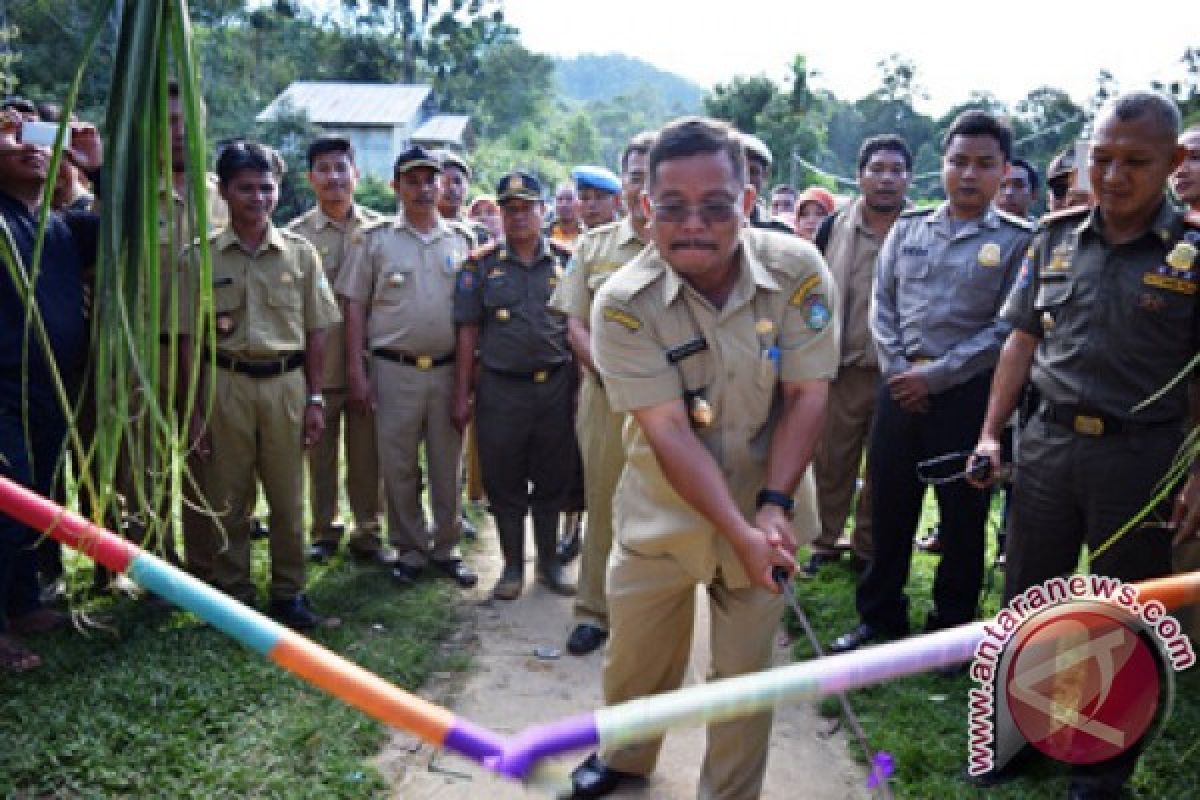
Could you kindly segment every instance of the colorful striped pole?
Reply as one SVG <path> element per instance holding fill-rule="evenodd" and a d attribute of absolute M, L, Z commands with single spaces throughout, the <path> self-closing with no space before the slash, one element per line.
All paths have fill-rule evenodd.
<path fill-rule="evenodd" d="M 539 764 L 545 759 L 601 745 L 618 746 L 654 738 L 676 726 L 705 724 L 761 711 L 787 701 L 853 689 L 970 660 L 983 636 L 985 621 L 856 651 L 646 697 L 528 729 L 507 739 L 401 689 L 277 623 L 124 540 L 7 479 L 0 476 L 0 510 L 75 549 L 113 571 L 125 573 L 143 587 L 194 613 L 249 647 L 316 686 L 386 724 L 412 733 L 431 745 L 452 750 L 514 780 L 552 781 L 549 773 L 539 773 Z M 1138 583 L 1141 600 L 1157 599 L 1169 608 L 1200 601 L 1199 571 Z"/>

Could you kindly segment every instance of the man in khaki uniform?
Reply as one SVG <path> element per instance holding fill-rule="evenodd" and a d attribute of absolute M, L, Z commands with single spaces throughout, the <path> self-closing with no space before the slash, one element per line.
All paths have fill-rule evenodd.
<path fill-rule="evenodd" d="M 608 575 L 611 634 L 604 665 L 605 702 L 618 703 L 679 687 L 690 652 L 696 584 L 703 585 L 710 599 L 712 678 L 725 678 L 766 668 L 783 605 L 772 571 L 794 569 L 795 536 L 789 519 L 794 494 L 816 446 L 830 380 L 837 369 L 838 332 L 832 314 L 835 288 L 814 248 L 794 237 L 744 227 L 755 198 L 745 179 L 745 156 L 735 130 L 717 121 L 686 117 L 663 128 L 649 154 L 646 201 L 654 243 L 607 281 L 596 298 L 592 315 L 593 355 L 614 410 L 630 412 L 637 424 L 625 426 L 627 464 L 618 484 L 614 509 L 617 540 Z M 710 726 L 698 797 L 726 800 L 758 798 L 765 768 L 771 716 L 769 712 Z M 632 775 L 647 775 L 655 766 L 660 740 L 593 755 L 572 774 L 576 797 L 603 797 Z"/>
<path fill-rule="evenodd" d="M 621 439 L 624 414 L 613 412 L 592 361 L 590 321 L 593 297 L 612 274 L 642 251 L 647 240 L 646 217 L 639 200 L 645 180 L 647 158 L 654 134 L 643 132 L 630 141 L 622 155 L 621 188 L 629 215 L 622 220 L 589 231 L 579 238 L 566 274 L 550 299 L 550 308 L 567 315 L 568 342 L 584 373 L 577 409 L 575 427 L 583 463 L 587 517 L 575 606 L 576 626 L 568 638 L 567 650 L 574 655 L 584 655 L 600 647 L 608 636 L 608 621 L 605 576 L 612 539 L 612 503 L 617 481 L 625 462 Z"/>
<path fill-rule="evenodd" d="M 312 519 L 309 558 L 321 563 L 337 552 L 342 529 L 334 523 L 339 507 L 341 426 L 345 419 L 346 489 L 354 519 L 354 530 L 347 543 L 350 554 L 359 559 L 389 563 L 391 554 L 381 547 L 381 488 L 375 437 L 375 419 L 370 408 L 347 410 L 346 363 L 343 330 L 340 324 L 326 329 L 324 373 L 321 386 L 325 400 L 325 429 L 320 441 L 309 452 L 309 491 Z M 308 180 L 317 196 L 317 206 L 290 222 L 287 229 L 304 237 L 318 250 L 329 285 L 335 285 L 350 247 L 363 241 L 364 229 L 381 221 L 384 216 L 353 201 L 358 175 L 351 143 L 343 137 L 327 136 L 316 139 L 308 148 Z M 363 360 L 360 347 L 354 360 Z"/>
<path fill-rule="evenodd" d="M 813 578 L 821 566 L 838 559 L 838 543 L 843 532 L 860 471 L 865 475 L 857 499 L 851 543 L 857 567 L 865 566 L 872 556 L 869 473 L 860 469 L 873 417 L 880 378 L 878 356 L 867 322 L 876 260 L 885 238 L 903 208 L 911 175 L 912 157 L 906 143 L 894 134 L 868 138 L 859 150 L 858 181 L 863 194 L 843 210 L 829 216 L 815 237 L 838 287 L 841 304 L 841 358 L 837 377 L 831 386 L 825 430 L 813 461 L 822 531 L 812 546 L 810 559 L 800 575 Z"/>
<path fill-rule="evenodd" d="M 461 498 L 459 478 L 462 439 L 450 416 L 454 378 L 455 332 L 452 310 L 456 272 L 469 253 L 470 240 L 439 216 L 436 205 L 441 161 L 418 145 L 400 154 L 395 161 L 393 185 L 404 213 L 367 229 L 362 243 L 353 245 L 336 287 L 345 305 L 347 377 L 353 407 L 375 408 L 378 449 L 388 501 L 389 537 L 398 554 L 393 576 L 402 586 L 414 583 L 427 563 L 466 587 L 475 586 L 476 577 L 459 558 Z M 419 452 L 424 442 L 434 523 L 432 543 L 421 503 L 422 481 Z M 371 356 L 370 382 L 360 357 L 365 345 Z"/>
<path fill-rule="evenodd" d="M 323 330 L 339 321 L 338 309 L 315 248 L 298 235 L 275 228 L 269 219 L 277 201 L 277 181 L 270 152 L 254 142 L 237 142 L 223 150 L 217 166 L 221 192 L 230 209 L 230 225 L 210 235 L 216 346 L 212 410 L 208 426 L 195 445 L 206 462 L 205 488 L 227 542 L 214 561 L 213 584 L 241 601 L 253 604 L 256 594 L 250 571 L 251 516 L 256 496 L 256 476 L 261 479 L 270 511 L 271 614 L 289 626 L 308 630 L 322 623 L 303 595 L 305 580 L 303 537 L 303 451 L 317 443 L 324 427 L 323 397 L 319 390 L 323 375 Z M 198 434 L 204 420 L 198 414 L 193 423 Z"/>

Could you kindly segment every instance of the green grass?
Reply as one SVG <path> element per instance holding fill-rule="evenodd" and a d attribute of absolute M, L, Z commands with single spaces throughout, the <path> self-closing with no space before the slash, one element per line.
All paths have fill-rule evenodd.
<path fill-rule="evenodd" d="M 1047 763 L 1036 763 L 1030 773 L 1006 785 L 984 791 L 975 789 L 960 778 L 967 760 L 967 691 L 974 685 L 966 675 L 952 679 L 921 674 L 850 693 L 850 700 L 874 749 L 891 752 L 897 764 L 891 787 L 897 798 L 1064 798 L 1068 782 L 1066 768 Z M 1130 796 L 1141 798 L 1200 798 L 1200 670 L 1194 668 L 1176 677 L 1176 700 L 1171 718 L 1142 759 L 1129 787 Z M 824 568 L 814 580 L 797 582 L 798 597 L 823 646 L 858 622 L 854 601 L 855 575 L 846 564 Z M 911 621 L 914 631 L 919 630 L 931 605 L 930 596 L 936 557 L 915 551 L 908 591 Z M 984 614 L 996 613 L 1004 574 L 996 572 L 984 599 Z M 789 615 L 789 622 L 796 631 L 795 658 L 812 658 L 812 648 Z M 937 516 L 931 502 L 926 505 L 921 531 L 934 522 Z M 822 713 L 837 715 L 837 701 L 827 697 L 820 704 Z M 857 744 L 850 736 L 848 745 L 856 758 L 866 763 Z"/>
<path fill-rule="evenodd" d="M 159 611 L 127 599 L 90 602 L 88 612 L 104 624 L 85 635 L 69 631 L 31 641 L 46 662 L 42 669 L 20 676 L 0 676 L 0 797 L 322 798 L 387 796 L 385 783 L 369 762 L 385 742 L 385 727 L 309 686 L 185 612 Z M 455 624 L 453 596 L 445 583 L 428 582 L 399 592 L 381 570 L 335 561 L 329 568 L 311 570 L 309 595 L 320 612 L 341 617 L 343 625 L 316 633 L 318 641 L 403 688 L 416 689 L 434 670 L 463 669 L 464 659 L 440 652 L 438 642 Z M 264 577 L 265 543 L 256 544 L 256 575 Z M 75 559 L 76 584 L 88 573 Z"/>

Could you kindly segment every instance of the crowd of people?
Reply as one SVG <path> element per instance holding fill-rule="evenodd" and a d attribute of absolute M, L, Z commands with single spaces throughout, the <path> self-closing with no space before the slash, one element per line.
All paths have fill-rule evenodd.
<path fill-rule="evenodd" d="M 955 451 L 997 468 L 1008 459 L 1005 437 L 1019 440 L 1007 525 L 1005 598 L 1073 567 L 1148 503 L 1194 418 L 1185 381 L 1138 407 L 1190 364 L 1200 336 L 1200 129 L 1183 130 L 1175 104 L 1153 91 L 1121 95 L 1098 115 L 1085 164 L 1066 151 L 1044 173 L 1017 156 L 1008 124 L 981 110 L 959 114 L 942 140 L 942 203 L 915 209 L 907 201 L 914 160 L 903 138 L 885 133 L 861 143 L 855 197 L 839 198 L 823 187 L 767 186 L 773 156 L 761 140 L 715 120 L 687 117 L 629 140 L 616 172 L 582 164 L 550 194 L 537 175 L 517 169 L 467 203 L 473 172 L 463 154 L 411 146 L 394 160 L 395 214 L 379 214 L 355 202 L 358 171 L 350 140 L 325 134 L 307 146 L 307 177 L 317 204 L 281 228 L 273 220 L 283 162 L 268 146 L 239 139 L 220 148 L 208 203 L 211 286 L 199 286 L 199 233 L 189 229 L 182 113 L 171 87 L 172 172 L 160 211 L 163 254 L 163 337 L 176 337 L 185 362 L 194 336 L 213 340 L 191 408 L 188 500 L 177 531 L 144 543 L 251 606 L 261 601 L 250 568 L 259 487 L 269 508 L 269 614 L 302 631 L 338 623 L 313 608 L 306 595 L 306 563 L 347 555 L 387 570 L 400 588 L 434 575 L 469 590 L 479 579 L 462 555 L 465 497 L 487 499 L 505 565 L 490 596 L 508 602 L 525 591 L 527 525 L 532 531 L 536 581 L 547 591 L 576 598 L 567 651 L 580 657 L 605 646 L 604 697 L 612 704 L 678 687 L 689 659 L 697 584 L 705 588 L 712 621 L 712 678 L 765 669 L 783 609 L 778 570 L 810 578 L 851 550 L 860 622 L 830 645 L 837 653 L 910 633 L 907 581 L 925 491 L 918 465 Z M 51 496 L 67 425 L 49 365 L 79 386 L 87 359 L 87 276 L 95 260 L 97 214 L 87 183 L 98 178 L 103 151 L 94 128 L 73 120 L 36 276 L 30 271 L 50 149 L 24 140 L 22 130 L 55 112 L 10 98 L 0 120 L 0 226 L 18 270 L 0 282 L 0 472 Z M 999 468 L 937 486 L 940 559 L 925 631 L 960 625 L 978 617 L 991 489 Z M 25 671 L 41 663 L 25 640 L 62 624 L 38 586 L 58 577 L 39 556 L 38 535 L 0 514 L 0 670 Z M 1093 571 L 1132 581 L 1197 567 L 1192 536 L 1200 525 L 1200 485 L 1189 477 L 1173 503 L 1092 560 Z M 717 799 L 758 797 L 772 718 L 762 713 L 710 726 L 699 794 Z M 658 741 L 592 754 L 573 774 L 576 797 L 600 797 L 655 768 Z M 1137 752 L 1072 773 L 1071 797 L 1116 797 L 1134 767 Z M 48 352 L 25 323 L 28 290 L 47 330 Z M 124 492 L 139 479 L 128 466 L 117 478 Z M 351 512 L 349 530 L 338 521 L 343 490 Z M 1032 221 L 1042 185 L 1049 215 Z M 581 553 L 577 584 L 563 569 Z M 807 562 L 796 563 L 798 543 L 812 542 Z"/>

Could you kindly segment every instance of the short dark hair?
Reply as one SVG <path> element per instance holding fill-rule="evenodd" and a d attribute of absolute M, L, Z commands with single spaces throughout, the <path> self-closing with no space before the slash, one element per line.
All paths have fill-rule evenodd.
<path fill-rule="evenodd" d="M 687 116 L 675 120 L 661 129 L 648 155 L 648 167 L 647 186 L 652 187 L 655 182 L 658 165 L 663 162 L 695 155 L 725 153 L 731 161 L 735 178 L 739 184 L 744 184 L 746 177 L 746 158 L 743 140 L 736 130 L 725 121 L 695 116 Z"/>
<path fill-rule="evenodd" d="M 53 122 L 59 122 L 62 117 L 62 110 L 60 105 L 52 102 L 45 101 L 39 102 L 36 106 L 36 112 L 42 121 Z"/>
<path fill-rule="evenodd" d="M 1038 172 L 1034 166 L 1029 162 L 1022 158 L 1013 158 L 1010 162 L 1010 166 L 1020 167 L 1027 173 L 1030 189 L 1035 192 L 1039 189 L 1040 183 Z"/>
<path fill-rule="evenodd" d="M 234 140 L 221 150 L 216 166 L 218 178 L 221 185 L 228 185 L 236 173 L 242 170 L 252 170 L 257 172 L 270 173 L 279 179 L 278 158 L 269 148 L 256 142 L 244 140 Z"/>
<path fill-rule="evenodd" d="M 309 146 L 306 154 L 308 167 L 311 172 L 316 160 L 319 156 L 330 153 L 345 153 L 351 162 L 354 163 L 354 151 L 353 146 L 349 139 L 343 136 L 333 135 L 322 135 L 314 140 Z"/>
<path fill-rule="evenodd" d="M 1111 114 L 1124 123 L 1149 115 L 1154 123 L 1174 140 L 1178 138 L 1182 124 L 1182 118 L 1177 104 L 1169 97 L 1161 92 L 1149 90 L 1140 90 L 1121 94 L 1101 109 L 1098 118 L 1102 118 Z"/>
<path fill-rule="evenodd" d="M 947 130 L 942 141 L 943 154 L 948 149 L 955 136 L 989 136 L 995 139 L 999 145 L 1006 163 L 1011 159 L 1013 134 L 1011 127 L 1006 122 L 991 114 L 977 109 L 970 109 L 959 114 Z"/>
<path fill-rule="evenodd" d="M 657 131 L 646 130 L 634 135 L 629 141 L 623 150 L 621 155 L 620 162 L 621 171 L 624 172 L 628 165 L 628 160 L 631 155 L 636 153 L 638 154 L 647 155 L 653 146 L 657 137 Z"/>
<path fill-rule="evenodd" d="M 911 151 L 906 143 L 900 136 L 893 134 L 882 134 L 867 138 L 861 144 L 858 156 L 858 171 L 861 172 L 876 152 L 889 151 L 899 154 L 905 162 L 906 171 L 911 172 L 913 165 L 913 157 Z"/>

